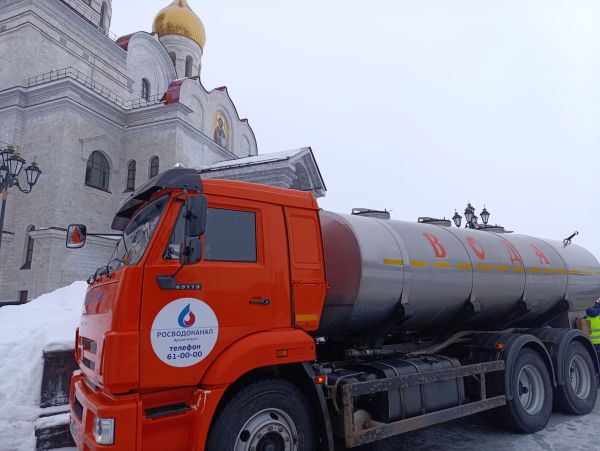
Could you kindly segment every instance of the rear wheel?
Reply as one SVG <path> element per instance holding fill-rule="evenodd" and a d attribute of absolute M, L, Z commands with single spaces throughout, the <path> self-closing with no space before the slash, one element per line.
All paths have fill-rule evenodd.
<path fill-rule="evenodd" d="M 302 394 L 294 385 L 282 380 L 264 380 L 253 384 L 245 388 L 231 398 L 221 411 L 211 429 L 206 449 L 210 451 L 307 451 L 315 449 L 316 445 L 314 427 L 308 403 Z"/>
<path fill-rule="evenodd" d="M 597 378 L 593 362 L 589 354 L 582 343 L 575 341 L 570 343 L 564 359 L 560 364 L 562 364 L 565 377 L 565 384 L 560 386 L 556 389 L 558 407 L 564 412 L 570 414 L 582 415 L 591 412 L 596 404 L 598 384 Z"/>
<path fill-rule="evenodd" d="M 523 433 L 531 433 L 541 430 L 546 426 L 552 412 L 553 395 L 552 386 L 546 365 L 540 355 L 530 348 L 523 348 L 517 357 L 508 381 L 512 388 L 513 400 L 507 400 L 507 404 L 502 410 L 505 423 L 513 430 Z"/>

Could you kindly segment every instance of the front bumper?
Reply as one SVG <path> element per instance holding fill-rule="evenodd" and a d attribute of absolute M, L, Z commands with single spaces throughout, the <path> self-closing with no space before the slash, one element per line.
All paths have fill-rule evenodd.
<path fill-rule="evenodd" d="M 137 449 L 137 421 L 138 401 L 135 395 L 109 396 L 99 391 L 95 391 L 86 384 L 83 376 L 80 371 L 76 371 L 73 375 L 71 382 L 70 397 L 71 432 L 78 449 L 82 451 L 104 450 L 109 451 L 132 451 Z M 98 417 L 115 419 L 115 440 L 113 445 L 97 445 L 93 436 L 94 420 Z"/>

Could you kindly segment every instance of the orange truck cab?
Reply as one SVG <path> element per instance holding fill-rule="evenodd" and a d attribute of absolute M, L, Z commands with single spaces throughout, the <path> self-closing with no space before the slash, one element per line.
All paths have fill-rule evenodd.
<path fill-rule="evenodd" d="M 285 379 L 313 391 L 309 402 L 324 403 L 322 393 L 316 390 L 311 367 L 305 363 L 315 361 L 315 340 L 308 334 L 317 328 L 326 290 L 317 202 L 311 194 L 240 182 L 213 180 L 201 181 L 196 170 L 177 169 L 164 172 L 136 191 L 117 214 L 112 226 L 124 234 L 107 266 L 90 278 L 81 323 L 76 336 L 76 359 L 81 369 L 73 374 L 70 400 L 72 433 L 80 450 L 204 450 L 217 412 L 225 406 L 232 395 L 249 386 L 252 381 L 285 373 Z M 75 236 L 74 247 L 80 247 L 82 226 L 71 227 Z M 224 449 L 222 438 L 215 437 L 210 449 Z M 306 439 L 292 432 L 284 436 L 296 441 Z M 256 442 L 266 447 L 271 442 L 264 438 Z"/>
<path fill-rule="evenodd" d="M 111 227 L 123 233 L 109 262 L 90 277 L 74 353 L 80 369 L 73 374 L 70 395 L 71 432 L 80 450 L 308 451 L 317 449 L 334 450 L 334 435 L 349 448 L 494 408 L 502 422 L 517 432 L 530 433 L 544 429 L 555 407 L 569 414 L 587 415 L 596 404 L 600 364 L 589 337 L 575 326 L 585 313 L 579 307 L 600 296 L 600 262 L 578 245 L 554 244 L 516 234 L 509 239 L 489 230 L 452 229 L 439 225 L 321 212 L 312 194 L 241 182 L 201 179 L 197 170 L 178 168 L 159 174 L 137 190 L 116 214 Z M 83 247 L 88 232 L 83 225 L 70 225 L 67 234 L 67 248 Z"/>

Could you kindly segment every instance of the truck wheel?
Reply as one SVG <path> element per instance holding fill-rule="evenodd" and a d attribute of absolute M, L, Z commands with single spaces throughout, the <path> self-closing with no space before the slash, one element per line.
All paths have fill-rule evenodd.
<path fill-rule="evenodd" d="M 260 381 L 246 387 L 229 400 L 218 415 L 211 429 L 206 447 L 206 451 L 311 451 L 316 449 L 314 426 L 308 403 L 300 391 L 293 385 L 285 381 L 272 379 Z"/>
<path fill-rule="evenodd" d="M 547 424 L 552 412 L 553 397 L 552 386 L 546 366 L 542 358 L 533 349 L 523 348 L 517 357 L 509 381 L 512 389 L 513 399 L 508 401 L 503 410 L 505 422 L 509 427 L 517 432 L 526 433 L 532 433 L 543 429 Z"/>
<path fill-rule="evenodd" d="M 583 345 L 576 341 L 570 343 L 563 362 L 562 362 L 565 378 L 565 384 L 558 387 L 556 391 L 557 397 L 557 406 L 564 412 L 570 414 L 582 415 L 591 412 L 596 404 L 598 383 L 593 362 L 589 354 Z"/>

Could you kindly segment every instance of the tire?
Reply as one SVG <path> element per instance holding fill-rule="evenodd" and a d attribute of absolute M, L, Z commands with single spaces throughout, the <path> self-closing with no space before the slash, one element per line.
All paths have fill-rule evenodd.
<path fill-rule="evenodd" d="M 540 355 L 530 348 L 523 348 L 519 353 L 515 361 L 509 380 L 512 389 L 513 399 L 507 400 L 507 404 L 500 411 L 505 424 L 511 429 L 520 433 L 533 433 L 545 428 L 552 412 L 553 400 L 553 389 L 546 365 Z"/>
<path fill-rule="evenodd" d="M 254 383 L 244 388 L 232 397 L 223 407 L 212 425 L 206 447 L 206 451 L 250 451 L 253 447 L 257 450 L 290 451 L 312 451 L 316 449 L 315 429 L 309 404 L 298 388 L 284 380 L 270 379 Z"/>
<path fill-rule="evenodd" d="M 582 343 L 574 341 L 569 344 L 563 361 L 558 364 L 563 364 L 563 369 L 565 377 L 565 384 L 557 387 L 556 391 L 557 403 L 557 407 L 566 414 L 583 415 L 592 411 L 595 406 L 597 398 L 598 381 L 593 362 L 589 354 Z"/>

